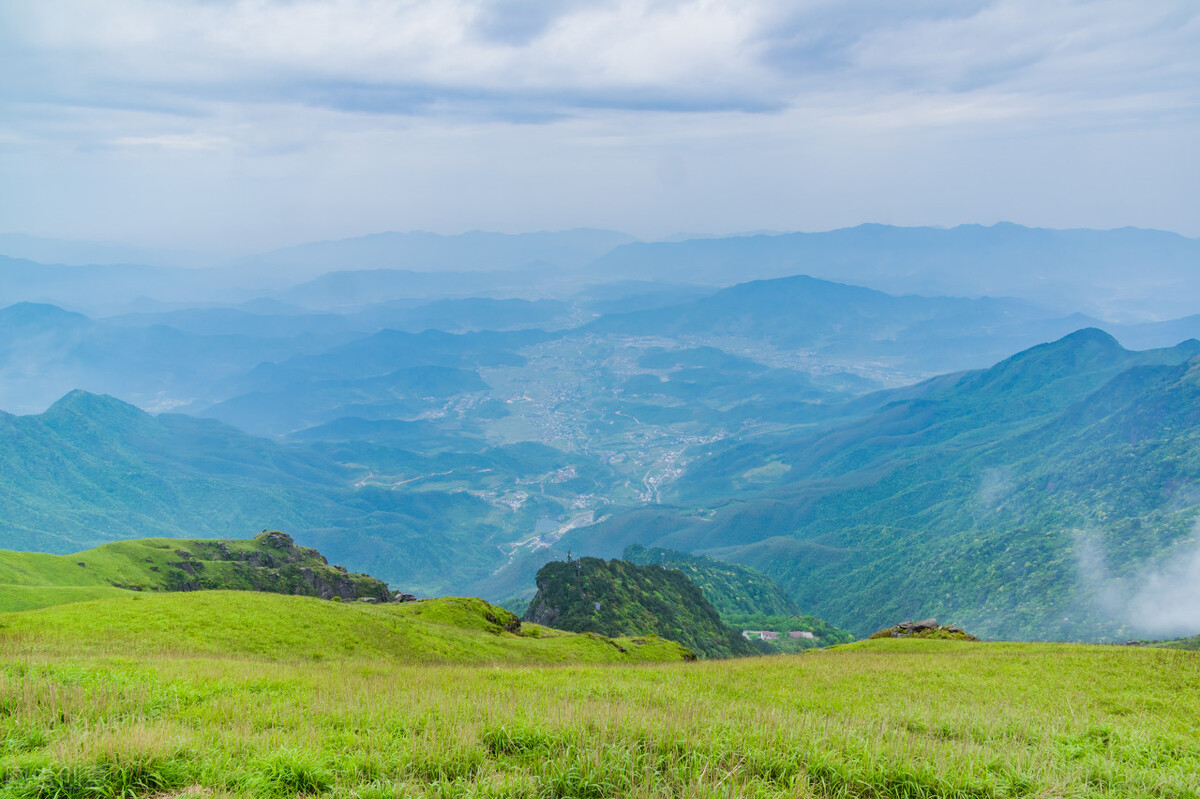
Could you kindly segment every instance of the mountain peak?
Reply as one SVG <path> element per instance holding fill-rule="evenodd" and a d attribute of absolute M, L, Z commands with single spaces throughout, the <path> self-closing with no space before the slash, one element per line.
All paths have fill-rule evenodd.
<path fill-rule="evenodd" d="M 1047 346 L 1062 345 L 1073 347 L 1098 347 L 1115 352 L 1119 351 L 1124 352 L 1125 350 L 1113 336 L 1106 331 L 1093 327 L 1088 327 L 1076 331 Z"/>
<path fill-rule="evenodd" d="M 1077 392 L 1063 391 L 1067 385 L 1092 385 L 1104 375 L 1113 376 L 1136 360 L 1137 355 L 1125 349 L 1110 334 L 1095 328 L 1083 328 L 1054 341 L 1027 349 L 987 369 L 969 373 L 951 390 L 1006 403 L 993 412 L 1000 413 L 1025 408 L 1022 413 L 1030 412 L 1022 403 L 1033 402 L 1043 405 L 1045 412 L 1060 407 L 1060 400 Z"/>
<path fill-rule="evenodd" d="M 998 364 L 989 371 L 1001 371 L 1017 366 L 1023 369 L 1036 367 L 1046 369 L 1065 369 L 1076 371 L 1086 368 L 1090 365 L 1109 366 L 1114 358 L 1119 358 L 1130 353 L 1111 334 L 1097 328 L 1089 327 L 1080 329 L 1057 340 L 1036 346 L 1019 353 Z"/>
<path fill-rule="evenodd" d="M 116 420 L 114 419 L 141 420 L 152 418 L 149 414 L 133 405 L 106 394 L 96 394 L 76 388 L 66 394 L 53 404 L 42 414 L 42 418 L 48 420 L 65 419 L 81 417 L 95 419 Z"/>
<path fill-rule="evenodd" d="M 58 306 L 46 303 L 26 302 L 19 302 L 0 309 L 0 325 L 7 327 L 39 325 L 49 326 L 70 324 L 77 325 L 83 324 L 89 321 L 87 317 L 81 314 L 65 310 Z"/>

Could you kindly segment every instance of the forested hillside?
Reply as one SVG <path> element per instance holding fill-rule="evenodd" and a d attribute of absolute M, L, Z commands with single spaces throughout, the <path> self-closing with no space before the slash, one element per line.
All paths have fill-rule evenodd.
<path fill-rule="evenodd" d="M 1099 331 L 1083 331 L 983 370 L 873 399 L 880 408 L 867 419 L 808 436 L 766 437 L 731 444 L 700 460 L 675 487 L 673 508 L 644 509 L 616 516 L 588 534 L 617 548 L 635 542 L 696 550 L 755 566 L 773 576 L 804 609 L 862 635 L 901 619 L 951 616 L 978 634 L 994 637 L 1122 639 L 1139 630 L 1167 631 L 1191 621 L 1169 610 L 1186 577 L 1171 565 L 1189 563 L 1195 548 L 1192 528 L 1200 509 L 1197 419 L 1196 341 L 1167 350 L 1130 353 Z M 774 484 L 761 487 L 768 470 Z"/>
<path fill-rule="evenodd" d="M 622 560 L 607 561 L 586 557 L 575 561 L 557 561 L 546 564 L 537 574 L 538 592 L 530 603 L 524 620 L 575 632 L 593 632 L 611 637 L 652 633 L 682 644 L 702 657 L 724 657 L 754 653 L 752 647 L 742 636 L 724 625 L 716 611 L 697 587 L 680 572 L 655 566 L 641 566 Z"/>

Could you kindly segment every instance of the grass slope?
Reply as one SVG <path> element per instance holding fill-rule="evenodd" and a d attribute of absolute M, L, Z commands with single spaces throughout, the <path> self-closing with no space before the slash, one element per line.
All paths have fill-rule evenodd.
<path fill-rule="evenodd" d="M 1192 652 L 1037 644 L 966 644 L 948 641 L 871 641 L 805 655 L 665 665 L 574 665 L 568 668 L 410 665 L 362 650 L 330 660 L 288 658 L 265 667 L 260 655 L 215 648 L 212 654 L 154 653 L 150 647 L 112 654 L 73 651 L 49 624 L 64 613 L 81 616 L 82 605 L 4 616 L 3 621 L 46 619 L 35 634 L 0 633 L 0 795 L 16 797 L 360 797 L 651 797 L 684 796 L 912 799 L 1000 799 L 1004 797 L 1196 797 L 1200 792 L 1200 658 Z M 267 606 L 320 606 L 349 625 L 387 616 L 394 608 L 348 606 L 295 597 L 254 595 Z M 159 595 L 117 601 L 128 607 L 222 599 L 213 595 Z M 474 632 L 503 641 L 505 633 Z"/>
<path fill-rule="evenodd" d="M 207 591 L 192 593 L 137 594 L 0 615 L 0 646 L 69 654 L 130 657 L 201 656 L 266 659 L 283 662 L 334 659 L 378 659 L 391 663 L 571 663 L 681 660 L 689 654 L 682 646 L 653 636 L 615 639 L 568 633 L 520 623 L 515 615 L 475 598 L 445 598 L 389 605 L 328 601 L 310 597 L 235 591 Z"/>
<path fill-rule="evenodd" d="M 225 539 L 220 540 L 151 538 L 116 542 L 69 555 L 0 551 L 0 612 L 22 610 L 144 591 L 181 591 L 227 589 L 346 598 L 368 597 L 387 602 L 391 595 L 385 583 L 365 575 L 349 573 L 337 566 L 330 566 L 315 549 L 295 546 L 290 537 L 278 531 L 266 531 L 249 540 Z"/>

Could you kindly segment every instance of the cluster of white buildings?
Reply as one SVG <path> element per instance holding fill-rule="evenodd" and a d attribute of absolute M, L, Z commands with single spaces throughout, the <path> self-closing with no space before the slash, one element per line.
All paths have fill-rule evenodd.
<path fill-rule="evenodd" d="M 741 633 L 746 639 L 751 640 L 757 639 L 767 641 L 778 641 L 780 633 L 773 631 L 765 631 L 745 630 Z M 815 639 L 815 635 L 811 632 L 807 631 L 791 631 L 786 634 L 792 639 L 807 639 L 811 640 Z"/>

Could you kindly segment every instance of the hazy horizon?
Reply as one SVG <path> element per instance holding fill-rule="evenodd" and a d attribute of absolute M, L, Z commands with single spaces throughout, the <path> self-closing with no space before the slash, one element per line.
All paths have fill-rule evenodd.
<path fill-rule="evenodd" d="M 215 267 L 240 258 L 270 254 L 311 245 L 333 244 L 380 236 L 430 235 L 442 238 L 476 235 L 522 236 L 563 234 L 579 231 L 596 231 L 629 236 L 632 241 L 649 244 L 665 244 L 689 241 L 831 233 L 873 226 L 909 229 L 952 230 L 956 228 L 991 228 L 1012 225 L 1033 230 L 1107 232 L 1129 230 L 1168 234 L 1191 240 L 1200 240 L 1200 236 L 1190 236 L 1175 230 L 1125 225 L 1103 228 L 1057 228 L 1019 224 L 1006 219 L 991 223 L 965 222 L 954 225 L 892 225 L 868 220 L 849 226 L 818 229 L 766 230 L 739 230 L 722 233 L 679 232 L 657 237 L 638 237 L 626 231 L 585 225 L 561 229 L 539 228 L 503 230 L 471 229 L 444 232 L 422 229 L 373 231 L 359 235 L 325 239 L 298 239 L 269 248 L 221 249 L 158 247 L 134 240 L 72 238 L 64 236 L 41 236 L 22 231 L 0 231 L 0 255 L 47 263 L 51 262 L 21 253 L 23 244 L 30 246 L 59 244 L 79 247 L 81 251 L 100 251 L 111 247 L 114 257 L 78 258 L 54 262 L 72 265 L 133 263 L 114 254 L 127 251 L 142 251 L 146 256 L 160 255 L 164 263 L 145 261 L 148 266 L 171 265 L 194 266 L 201 268 Z"/>

